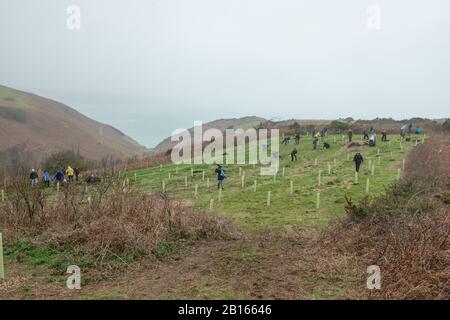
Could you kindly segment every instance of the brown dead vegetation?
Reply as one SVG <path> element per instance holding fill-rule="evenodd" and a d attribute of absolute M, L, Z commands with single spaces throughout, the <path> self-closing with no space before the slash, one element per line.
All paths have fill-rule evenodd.
<path fill-rule="evenodd" d="M 201 239 L 228 239 L 234 237 L 235 231 L 230 222 L 224 218 L 184 206 L 162 194 L 141 194 L 128 187 L 125 181 L 112 175 L 103 177 L 103 182 L 97 185 L 73 184 L 62 186 L 59 193 L 43 188 L 30 188 L 28 178 L 24 176 L 13 181 L 12 185 L 7 191 L 6 202 L 0 202 L 0 227 L 8 244 L 18 239 L 31 239 L 35 242 L 55 244 L 59 246 L 68 245 L 79 247 L 90 254 L 103 257 L 111 255 L 117 256 L 137 253 L 147 255 L 151 254 L 157 245 L 164 243 L 172 244 L 182 241 L 195 241 Z"/>
<path fill-rule="evenodd" d="M 366 199 L 359 204 L 354 204 L 348 199 L 347 210 L 349 217 L 332 234 L 326 236 L 326 245 L 341 252 L 353 254 L 366 265 L 377 265 L 381 268 L 382 289 L 371 291 L 368 298 L 397 299 L 450 299 L 450 211 L 449 200 L 450 140 L 448 136 L 440 136 L 436 135 L 427 140 L 425 144 L 417 146 L 408 156 L 405 177 L 387 190 L 386 194 L 372 200 Z"/>

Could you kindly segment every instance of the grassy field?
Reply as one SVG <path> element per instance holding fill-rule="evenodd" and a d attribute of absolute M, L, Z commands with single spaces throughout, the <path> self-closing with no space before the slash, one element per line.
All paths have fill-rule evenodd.
<path fill-rule="evenodd" d="M 422 142 L 422 136 L 412 136 L 411 141 L 401 143 L 398 136 L 390 136 L 390 142 L 379 142 L 376 147 L 346 148 L 343 135 L 325 137 L 332 147 L 327 150 L 312 150 L 311 137 L 303 137 L 298 146 L 292 140 L 288 146 L 280 145 L 280 168 L 276 177 L 260 175 L 260 165 L 224 165 L 227 176 L 223 192 L 217 191 L 215 165 L 178 165 L 172 164 L 127 172 L 130 183 L 142 190 L 152 192 L 164 192 L 175 198 L 182 199 L 193 205 L 210 210 L 212 214 L 222 214 L 232 217 L 240 228 L 247 231 L 256 231 L 271 228 L 282 228 L 296 225 L 305 228 L 320 228 L 325 226 L 332 220 L 343 216 L 346 196 L 354 200 L 360 199 L 366 195 L 367 180 L 369 179 L 369 196 L 382 192 L 398 176 L 398 169 L 402 169 L 402 161 L 407 151 L 415 145 L 416 141 Z M 365 159 L 356 184 L 353 157 L 356 151 L 360 151 Z M 298 161 L 291 162 L 289 153 L 295 145 L 299 150 Z M 266 201 L 270 190 L 270 206 Z M 321 203 L 317 209 L 318 192 Z M 355 136 L 354 140 L 358 141 L 361 137 Z M 243 188 L 241 181 L 245 175 Z M 197 184 L 197 195 L 194 193 Z M 291 194 L 291 181 L 293 189 Z"/>

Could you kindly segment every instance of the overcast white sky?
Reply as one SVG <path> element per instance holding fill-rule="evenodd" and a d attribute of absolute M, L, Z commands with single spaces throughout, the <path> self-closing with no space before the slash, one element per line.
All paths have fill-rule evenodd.
<path fill-rule="evenodd" d="M 356 118 L 392 117 L 401 119 L 415 116 L 432 117 L 448 117 L 450 101 L 450 1 L 445 0 L 213 0 L 0 0 L 0 84 L 35 93 L 63 102 L 100 121 L 114 125 L 143 144 L 151 147 L 176 128 L 192 126 L 194 120 L 207 121 L 222 118 L 256 115 L 268 118 L 331 118 L 352 116 Z M 68 6 L 75 4 L 81 8 L 81 30 L 69 30 L 66 25 Z M 370 29 L 365 25 L 369 16 L 366 11 L 369 5 L 377 5 L 381 10 L 381 30 Z"/>

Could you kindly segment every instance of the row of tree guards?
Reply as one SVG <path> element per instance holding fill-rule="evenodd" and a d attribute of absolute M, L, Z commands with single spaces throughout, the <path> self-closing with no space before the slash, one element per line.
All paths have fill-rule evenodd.
<path fill-rule="evenodd" d="M 241 187 L 244 188 L 245 186 L 245 171 L 242 170 L 242 167 L 239 167 L 239 175 L 241 178 Z M 373 177 L 375 173 L 375 166 L 372 162 L 372 159 L 369 159 L 369 171 Z M 405 161 L 403 158 L 402 165 L 402 169 L 398 168 L 397 176 L 397 180 L 399 180 L 401 176 L 401 172 L 405 170 Z M 332 170 L 331 163 L 328 161 L 327 166 L 328 175 L 332 175 Z M 382 156 L 378 147 L 377 152 L 378 165 L 380 165 Z M 319 168 L 318 173 L 318 186 L 321 186 L 321 171 Z M 2 188 L 0 196 L 2 202 L 5 201 L 5 192 Z M 123 186 L 124 188 L 129 185 L 129 180 L 127 177 L 123 182 Z M 366 187 L 366 191 L 368 194 L 370 186 L 370 182 L 367 178 Z M 162 184 L 162 191 L 165 192 L 166 190 L 166 183 L 163 179 Z M 188 178 L 186 175 L 184 178 L 184 183 L 185 187 L 188 187 Z M 359 184 L 358 178 L 358 174 L 359 173 L 355 172 L 355 184 Z M 258 181 L 254 180 L 253 190 L 256 192 L 257 186 L 257 182 Z M 290 194 L 293 194 L 293 183 L 291 180 L 290 185 Z M 286 169 L 284 166 L 282 169 L 282 176 L 285 177 L 286 173 Z M 195 187 L 194 195 L 197 196 L 198 194 L 198 184 Z M 59 181 L 56 185 L 57 192 L 61 191 L 60 190 L 60 184 Z M 194 170 L 191 166 L 190 174 L 193 178 L 194 174 Z M 210 178 L 206 178 L 208 189 L 210 186 Z M 205 181 L 205 173 L 206 172 L 202 171 L 202 181 Z M 314 160 L 314 165 L 317 166 L 318 164 L 318 160 L 316 157 Z M 175 173 L 178 174 L 179 170 L 178 166 L 175 166 Z M 403 153 L 403 145 L 401 139 L 400 144 L 400 148 Z M 137 182 L 137 175 L 138 174 L 134 173 L 134 181 Z M 337 164 L 336 158 L 334 158 L 333 161 L 335 168 Z M 350 161 L 350 153 L 347 153 L 347 161 Z M 163 164 L 160 164 L 160 171 L 162 172 L 163 168 Z M 168 176 L 169 181 L 172 175 L 169 171 Z M 276 182 L 276 176 L 275 174 L 272 181 Z M 90 196 L 88 198 L 88 203 L 92 202 Z M 424 137 L 422 137 L 422 144 L 424 141 Z M 253 168 L 255 168 L 255 164 L 253 164 Z M 87 185 L 85 191 L 87 193 Z M 390 146 L 392 141 L 389 141 Z M 119 178 L 121 173 L 119 171 Z M 416 146 L 418 141 L 416 140 Z M 391 159 L 392 157 L 392 151 L 391 154 Z"/>
<path fill-rule="evenodd" d="M 242 170 L 242 167 L 239 167 L 239 175 L 241 178 L 241 188 L 245 188 L 245 171 Z M 369 159 L 369 170 L 372 177 L 375 173 L 375 166 L 372 162 L 372 159 Z M 404 171 L 405 167 L 405 161 L 403 158 L 402 163 L 402 168 L 403 169 L 398 168 L 397 176 L 397 180 L 399 180 L 401 176 L 402 169 Z M 320 168 L 318 171 L 318 181 L 317 185 L 320 187 L 322 184 L 321 178 L 322 176 L 322 171 Z M 366 193 L 369 193 L 370 187 L 370 181 L 367 177 L 366 186 Z M 198 184 L 194 184 L 194 196 L 197 197 L 198 195 Z M 328 161 L 327 166 L 328 175 L 332 175 L 331 165 Z M 162 182 L 162 193 L 166 192 L 166 182 L 164 179 Z M 5 194 L 4 189 L 0 190 L 2 203 L 5 200 Z M 354 183 L 358 185 L 359 181 L 358 172 L 355 172 L 355 176 Z M 378 148 L 377 152 L 378 164 L 380 164 L 381 158 L 380 150 Z M 123 186 L 124 188 L 129 185 L 129 180 L 127 177 L 123 182 Z M 293 194 L 293 189 L 294 187 L 292 179 L 290 182 L 290 194 Z M 254 180 L 253 187 L 253 191 L 256 192 L 257 190 L 257 180 Z M 184 178 L 184 183 L 185 187 L 188 187 L 188 178 L 186 175 Z M 320 205 L 320 194 L 317 195 L 317 207 L 321 206 Z M 286 172 L 285 167 L 282 167 L 282 176 L 284 177 Z M 208 189 L 210 186 L 210 178 L 206 178 Z M 202 181 L 205 181 L 205 173 L 206 172 L 202 171 Z M 60 184 L 58 182 L 56 186 L 58 193 L 60 188 Z M 270 206 L 270 194 L 268 194 L 267 202 Z M 314 163 L 317 167 L 318 162 L 318 158 L 314 159 Z M 138 174 L 134 173 L 134 181 L 137 182 L 137 175 Z M 91 195 L 87 198 L 89 205 L 91 202 Z M 171 174 L 169 171 L 168 176 L 169 181 L 171 178 Z M 335 167 L 337 163 L 335 158 L 333 161 Z M 276 174 L 273 178 L 274 184 L 276 181 Z M 194 171 L 191 167 L 191 175 L 193 176 Z M 162 171 L 163 166 L 161 163 L 160 168 Z M 85 193 L 87 193 L 87 185 L 85 188 Z M 178 172 L 178 167 L 175 168 L 176 172 Z M 347 159 L 349 159 L 349 154 L 347 154 Z M 213 203 L 209 205 L 213 208 Z"/>
<path fill-rule="evenodd" d="M 245 171 L 239 166 L 239 175 L 241 178 L 241 188 L 245 188 L 245 177 L 246 179 Z M 375 165 L 371 159 L 369 159 L 369 170 L 372 177 L 375 175 Z M 318 177 L 317 186 L 321 187 L 322 183 L 322 171 L 320 168 L 318 171 Z M 320 202 L 320 192 L 316 192 L 316 208 L 319 209 L 321 205 Z M 370 191 L 370 178 L 367 177 L 365 191 L 367 195 Z M 294 182 L 290 179 L 289 186 L 289 193 L 292 195 L 294 192 Z M 269 207 L 271 204 L 271 191 L 267 191 L 267 196 L 266 205 Z M 194 184 L 194 197 L 198 198 L 198 184 Z M 214 209 L 214 199 L 210 199 L 209 207 L 210 211 Z M 354 183 L 359 185 L 359 176 L 358 172 L 355 172 L 355 178 Z M 327 164 L 328 174 L 331 175 L 332 173 L 331 168 L 331 164 L 329 161 Z M 381 155 L 379 149 L 377 150 L 378 164 L 380 164 L 381 159 Z M 255 178 L 253 185 L 253 191 L 256 192 L 257 190 L 257 181 Z M 397 179 L 400 179 L 402 169 L 398 168 Z M 222 199 L 222 189 L 219 189 L 219 203 Z M 164 193 L 165 191 L 165 180 L 162 180 L 162 187 Z M 286 172 L 285 167 L 282 167 L 282 176 L 284 177 Z M 185 176 L 185 187 L 188 187 L 188 183 L 187 176 Z M 202 181 L 206 180 L 205 179 L 205 173 L 203 170 L 202 175 Z M 207 177 L 207 187 L 210 188 L 210 181 Z M 405 161 L 403 158 L 402 165 L 403 171 L 405 166 Z M 315 159 L 313 164 L 317 165 L 318 163 L 317 159 Z M 273 181 L 276 182 L 276 175 L 274 175 Z M 332 162 L 336 165 L 336 159 Z M 170 178 L 170 172 L 169 174 L 169 180 Z M 193 170 L 191 168 L 191 173 Z"/>
<path fill-rule="evenodd" d="M 241 177 L 241 188 L 245 188 L 245 171 L 242 170 L 242 167 L 239 167 L 239 174 Z M 375 166 L 372 162 L 372 159 L 369 159 L 369 171 L 371 172 L 371 176 L 374 176 L 375 172 Z M 322 172 L 320 168 L 318 171 L 318 186 L 320 187 L 322 183 L 321 178 Z M 371 179 L 367 178 L 366 183 L 366 193 L 369 193 L 370 189 L 370 180 Z M 198 184 L 194 184 L 194 197 L 198 197 Z M 317 195 L 316 207 L 319 208 L 320 206 L 320 192 Z M 164 179 L 162 182 L 162 192 L 166 192 L 166 182 Z M 290 193 L 292 196 L 294 185 L 292 179 L 290 182 Z M 127 177 L 123 182 L 124 189 L 129 184 L 129 180 Z M 357 171 L 355 172 L 355 178 L 354 183 L 357 184 L 359 183 L 358 179 L 359 179 Z M 254 180 L 253 187 L 253 191 L 256 192 L 257 190 L 257 180 Z M 5 202 L 5 194 L 4 190 L 1 190 L 1 200 Z M 331 165 L 329 161 L 327 164 L 328 174 L 331 175 Z M 397 176 L 397 180 L 401 179 L 400 178 L 402 169 L 398 168 Z M 267 198 L 267 203 L 270 207 L 271 200 L 271 196 L 269 192 Z M 184 178 L 184 183 L 185 187 L 188 187 L 188 179 L 186 175 Z M 378 163 L 380 163 L 381 156 L 378 149 L 377 153 L 378 157 Z M 210 188 L 210 180 L 211 179 L 207 178 L 207 187 Z M 285 166 L 282 169 L 282 176 L 285 177 Z M 205 179 L 205 173 L 203 170 L 202 175 L 202 181 L 206 180 Z M 87 199 L 88 203 L 91 204 L 91 196 L 89 195 Z M 402 165 L 403 171 L 405 166 L 405 161 L 403 158 Z M 134 177 L 135 183 L 137 180 L 137 175 L 138 174 L 134 173 Z M 210 208 L 213 208 L 214 203 L 212 201 L 210 204 Z M 171 179 L 171 172 L 168 173 L 168 178 Z M 57 192 L 59 192 L 59 183 L 57 183 Z M 314 164 L 317 165 L 317 157 L 314 161 Z M 276 181 L 276 175 L 274 175 L 274 184 Z M 193 168 L 191 168 L 191 175 L 193 175 Z M 84 190 L 87 194 L 87 185 Z M 334 165 L 336 165 L 336 159 L 334 159 Z M 162 170 L 162 163 L 159 168 Z M 176 167 L 176 172 L 178 172 L 178 167 Z M 221 195 L 218 200 L 221 201 Z M 219 192 L 221 193 L 221 189 Z"/>

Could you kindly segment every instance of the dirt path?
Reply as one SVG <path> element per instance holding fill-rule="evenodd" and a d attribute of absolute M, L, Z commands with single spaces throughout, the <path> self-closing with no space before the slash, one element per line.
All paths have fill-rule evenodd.
<path fill-rule="evenodd" d="M 15 262 L 7 262 L 9 285 L 0 290 L 0 298 L 29 299 L 176 299 L 305 299 L 328 298 L 358 298 L 364 294 L 364 276 L 365 268 L 355 265 L 354 259 L 324 250 L 317 232 L 292 231 L 287 234 L 277 232 L 246 235 L 237 240 L 219 241 L 205 241 L 186 246 L 178 253 L 162 261 L 151 258 L 146 258 L 119 271 L 114 272 L 107 278 L 98 282 L 85 284 L 79 292 L 66 289 L 63 283 L 48 283 L 48 274 L 46 270 L 40 270 Z"/>

